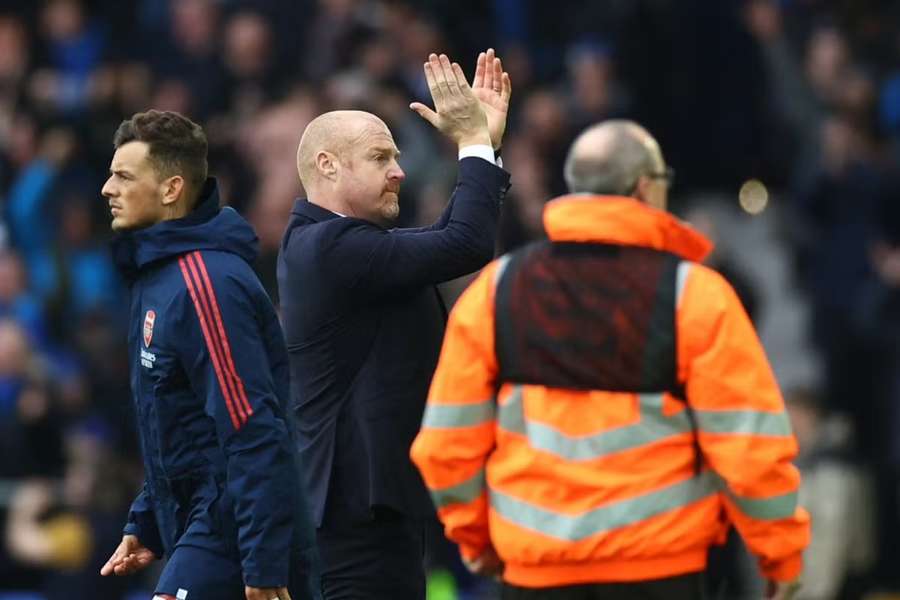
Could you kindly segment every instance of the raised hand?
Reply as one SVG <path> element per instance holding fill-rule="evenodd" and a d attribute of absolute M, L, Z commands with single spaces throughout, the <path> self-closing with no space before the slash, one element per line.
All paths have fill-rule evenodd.
<path fill-rule="evenodd" d="M 431 54 L 424 66 L 425 75 L 435 107 L 435 112 L 423 104 L 416 102 L 410 104 L 410 108 L 416 112 L 459 146 L 479 144 L 491 144 L 487 118 L 480 102 L 475 96 L 460 66 L 456 63 L 451 63 L 446 55 Z"/>
<path fill-rule="evenodd" d="M 479 53 L 472 88 L 473 93 L 480 102 L 487 118 L 489 131 L 493 148 L 497 150 L 501 147 L 503 135 L 506 127 L 511 90 L 511 81 L 508 73 L 503 71 L 501 59 L 496 57 L 493 49 L 489 48 L 486 52 Z"/>
<path fill-rule="evenodd" d="M 124 535 L 120 544 L 109 559 L 101 569 L 101 575 L 106 576 L 113 574 L 120 576 L 129 575 L 141 570 L 150 564 L 156 558 L 152 551 L 142 545 L 135 535 Z"/>

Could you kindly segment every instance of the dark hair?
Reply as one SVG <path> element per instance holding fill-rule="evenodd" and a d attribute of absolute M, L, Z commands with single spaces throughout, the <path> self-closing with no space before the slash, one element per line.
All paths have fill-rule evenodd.
<path fill-rule="evenodd" d="M 131 118 L 122 122 L 114 135 L 113 144 L 115 149 L 133 141 L 143 142 L 149 145 L 148 157 L 157 173 L 164 178 L 180 174 L 186 181 L 191 192 L 195 195 L 199 193 L 207 177 L 208 165 L 207 160 L 208 142 L 205 134 L 200 126 L 178 112 L 151 110 L 134 114 Z"/>

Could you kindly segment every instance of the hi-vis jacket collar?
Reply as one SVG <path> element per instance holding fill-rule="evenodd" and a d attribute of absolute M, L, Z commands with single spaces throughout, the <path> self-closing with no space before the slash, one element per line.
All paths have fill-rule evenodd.
<path fill-rule="evenodd" d="M 674 253 L 688 260 L 700 262 L 707 257 L 713 248 L 713 243 L 703 235 L 669 213 L 651 207 L 633 198 L 616 196 L 604 196 L 584 194 L 574 194 L 560 197 L 548 202 L 543 213 L 543 223 L 550 239 L 555 241 L 600 242 L 647 247 Z"/>

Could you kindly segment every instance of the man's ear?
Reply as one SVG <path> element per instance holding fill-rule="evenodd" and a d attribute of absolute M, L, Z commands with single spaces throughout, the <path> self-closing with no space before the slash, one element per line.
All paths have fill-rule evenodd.
<path fill-rule="evenodd" d="M 334 154 L 324 150 L 317 153 L 315 159 L 316 169 L 321 177 L 331 180 L 335 179 L 337 172 L 338 165 L 337 158 Z"/>
<path fill-rule="evenodd" d="M 632 196 L 642 202 L 646 203 L 649 197 L 649 189 L 652 184 L 652 180 L 648 177 L 642 175 L 638 177 Z"/>
<path fill-rule="evenodd" d="M 176 202 L 184 195 L 185 181 L 183 177 L 179 175 L 176 175 L 165 179 L 161 182 L 162 202 L 164 206 L 171 206 Z"/>

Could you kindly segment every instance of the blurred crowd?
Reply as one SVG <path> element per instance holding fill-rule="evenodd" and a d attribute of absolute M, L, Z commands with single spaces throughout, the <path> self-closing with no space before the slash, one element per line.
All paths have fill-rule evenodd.
<path fill-rule="evenodd" d="M 107 252 L 109 213 L 99 193 L 112 155 L 111 137 L 121 120 L 148 108 L 180 111 L 204 125 L 210 141 L 210 171 L 218 178 L 224 199 L 255 225 L 262 251 L 256 271 L 277 303 L 274 260 L 291 205 L 301 191 L 294 156 L 301 132 L 316 113 L 335 108 L 362 108 L 382 116 L 396 137 L 407 178 L 401 194 L 401 225 L 426 224 L 439 216 L 455 182 L 455 150 L 407 107 L 413 99 L 430 103 L 421 65 L 431 51 L 445 51 L 471 74 L 478 51 L 494 46 L 513 80 L 512 116 L 501 154 L 514 183 L 505 203 L 498 252 L 542 236 L 541 208 L 548 199 L 565 192 L 561 171 L 567 146 L 585 125 L 610 117 L 634 118 L 655 134 L 676 174 L 671 207 L 722 241 L 711 261 L 731 279 L 770 347 L 764 323 L 789 323 L 801 338 L 772 356 L 778 374 L 803 361 L 816 367 L 782 381 L 800 444 L 804 502 L 813 512 L 814 535 L 802 597 L 819 600 L 899 592 L 900 482 L 900 75 L 900 3 L 892 0 L 102 0 L 0 0 L 0 598 L 25 590 L 49 599 L 119 598 L 141 589 L 141 580 L 100 580 L 96 573 L 120 537 L 124 516 L 141 478 L 129 392 L 125 321 L 126 293 Z M 491 584 L 466 577 L 451 547 L 433 552 L 429 598 L 491 597 Z M 738 543 L 717 559 L 719 597 L 736 598 L 755 585 Z M 761 223 L 766 227 L 756 246 L 737 243 Z M 748 204 L 741 186 L 752 180 L 756 194 Z M 456 282 L 445 290 L 451 301 L 465 282 Z M 786 294 L 798 299 L 788 315 Z"/>

